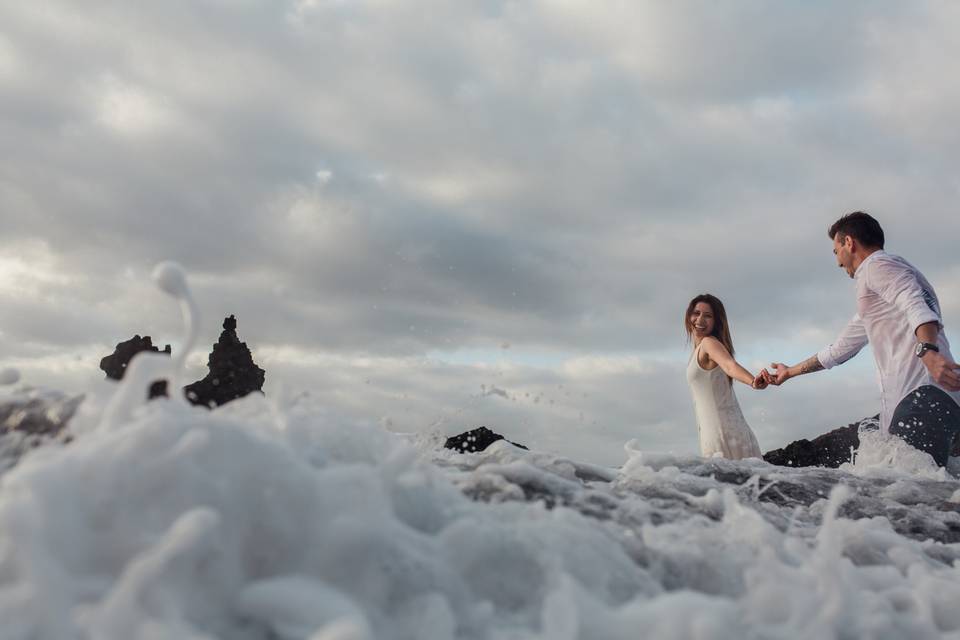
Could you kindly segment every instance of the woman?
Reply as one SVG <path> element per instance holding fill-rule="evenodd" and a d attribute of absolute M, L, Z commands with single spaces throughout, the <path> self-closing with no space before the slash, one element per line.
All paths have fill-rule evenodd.
<path fill-rule="evenodd" d="M 764 389 L 770 379 L 762 373 L 755 377 L 733 358 L 734 350 L 724 307 L 719 299 L 709 294 L 700 294 L 690 301 L 685 314 L 685 326 L 688 338 L 693 340 L 693 350 L 687 369 L 687 378 L 693 397 L 700 441 L 701 455 L 708 457 L 719 455 L 728 459 L 737 459 L 762 456 L 755 436 L 744 418 L 732 387 L 732 381 L 735 379 L 756 389 Z"/>

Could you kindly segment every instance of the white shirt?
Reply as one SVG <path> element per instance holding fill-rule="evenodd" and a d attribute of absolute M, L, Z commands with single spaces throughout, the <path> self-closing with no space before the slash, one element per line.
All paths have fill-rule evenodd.
<path fill-rule="evenodd" d="M 826 370 L 843 363 L 853 357 L 869 342 L 872 346 L 879 375 L 881 391 L 880 429 L 887 432 L 895 408 L 904 397 L 919 386 L 926 385 L 941 386 L 934 382 L 920 358 L 915 356 L 915 348 L 918 341 L 914 331 L 922 324 L 937 322 L 943 327 L 939 301 L 932 286 L 920 272 L 903 258 L 878 250 L 866 258 L 855 271 L 857 302 L 858 311 L 835 341 L 816 355 Z M 941 329 L 937 341 L 940 353 L 952 359 L 945 334 Z M 943 390 L 960 404 L 960 393 Z"/>

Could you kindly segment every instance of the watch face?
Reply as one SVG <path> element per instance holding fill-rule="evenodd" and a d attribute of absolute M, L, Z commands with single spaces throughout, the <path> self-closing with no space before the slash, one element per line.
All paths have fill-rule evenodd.
<path fill-rule="evenodd" d="M 937 345 L 929 343 L 918 343 L 915 348 L 915 353 L 919 358 L 928 351 L 932 351 L 939 352 L 939 349 Z"/>

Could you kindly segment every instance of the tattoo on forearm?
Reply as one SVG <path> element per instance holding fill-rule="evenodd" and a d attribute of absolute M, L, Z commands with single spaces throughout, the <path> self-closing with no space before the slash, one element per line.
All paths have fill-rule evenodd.
<path fill-rule="evenodd" d="M 819 361 L 816 355 L 815 355 L 800 363 L 799 368 L 799 375 L 820 371 L 824 369 L 823 365 Z"/>

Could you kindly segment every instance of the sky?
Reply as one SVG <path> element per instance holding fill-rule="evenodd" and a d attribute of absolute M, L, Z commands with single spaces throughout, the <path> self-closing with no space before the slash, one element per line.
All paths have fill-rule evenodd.
<path fill-rule="evenodd" d="M 946 0 L 905 2 L 615 1 L 442 2 L 431 0 L 204 0 L 155 3 L 0 0 L 0 367 L 19 368 L 24 383 L 79 393 L 104 377 L 97 364 L 119 342 L 139 333 L 176 349 L 183 337 L 178 308 L 149 281 L 154 264 L 171 259 L 185 267 L 202 312 L 202 345 L 188 359 L 192 376 L 201 377 L 224 315 L 236 314 L 239 334 L 267 374 L 265 392 L 278 399 L 308 392 L 328 405 L 332 419 L 442 437 L 483 425 L 537 449 L 603 464 L 620 464 L 627 439 L 654 451 L 697 452 L 696 427 L 684 372 L 689 351 L 681 319 L 689 298 L 708 291 L 725 301 L 739 360 L 752 371 L 775 360 L 793 364 L 827 345 L 854 312 L 853 283 L 837 268 L 825 230 L 840 214 L 865 209 L 881 220 L 890 250 L 922 269 L 941 297 L 948 339 L 960 341 L 960 217 L 956 212 L 960 194 L 960 76 L 949 71 L 960 55 L 960 5 Z M 879 396 L 871 355 L 866 352 L 843 367 L 760 392 L 738 385 L 737 395 L 764 451 L 878 413 Z"/>

